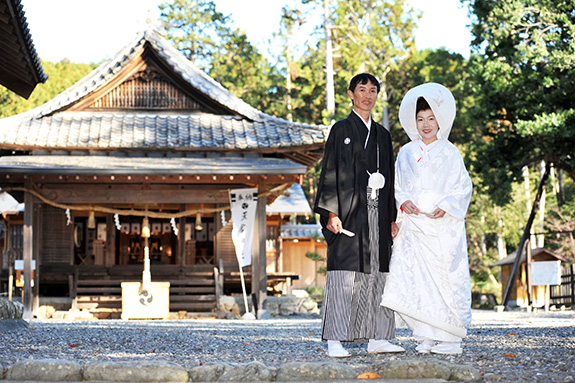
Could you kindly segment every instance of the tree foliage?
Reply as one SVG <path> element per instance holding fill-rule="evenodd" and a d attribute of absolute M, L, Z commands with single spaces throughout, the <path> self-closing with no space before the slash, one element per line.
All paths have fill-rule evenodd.
<path fill-rule="evenodd" d="M 474 115 L 483 120 L 485 128 L 482 139 L 476 142 L 474 150 L 477 154 L 475 164 L 476 170 L 482 173 L 482 180 L 496 202 L 503 204 L 509 201 L 513 182 L 519 180 L 522 166 L 544 159 L 575 178 L 575 157 L 572 152 L 575 141 L 575 112 L 571 101 L 575 96 L 575 78 L 572 74 L 575 64 L 575 3 L 556 0 L 539 1 L 533 0 L 513 0 L 501 2 L 486 0 L 470 0 L 469 5 L 475 17 L 473 25 L 474 45 L 480 53 L 472 59 L 474 81 L 476 85 L 477 102 L 473 110 Z"/>
<path fill-rule="evenodd" d="M 209 0 L 174 0 L 159 5 L 161 12 L 160 17 L 168 34 L 168 39 L 172 41 L 173 45 L 197 66 L 207 71 L 212 61 L 213 57 L 230 35 L 230 18 L 217 11 L 214 3 Z"/>
<path fill-rule="evenodd" d="M 93 70 L 98 64 L 75 64 L 66 59 L 56 63 L 42 61 L 42 66 L 44 71 L 48 76 L 48 80 L 43 84 L 38 84 L 30 96 L 27 100 L 19 96 L 0 85 L 0 118 L 2 118 L 21 113 L 47 102 L 82 78 Z"/>
<path fill-rule="evenodd" d="M 274 80 L 277 75 L 267 61 L 249 41 L 245 33 L 235 30 L 222 36 L 223 44 L 213 55 L 212 60 L 208 74 L 238 97 L 252 106 L 261 110 L 266 110 L 273 115 L 273 102 L 274 98 L 273 91 Z"/>
<path fill-rule="evenodd" d="M 415 16 L 413 10 L 407 7 L 405 0 L 386 1 L 378 0 L 336 0 L 331 3 L 331 12 L 333 24 L 332 30 L 334 49 L 334 66 L 336 73 L 335 85 L 336 112 L 334 118 L 339 119 L 347 115 L 350 110 L 348 97 L 345 91 L 350 80 L 356 73 L 369 72 L 375 75 L 382 83 L 382 99 L 373 110 L 375 116 L 379 121 L 383 116 L 383 109 L 387 106 L 386 93 L 390 91 L 387 85 L 387 74 L 400 66 L 402 62 L 415 52 L 413 33 L 415 26 Z"/>
<path fill-rule="evenodd" d="M 180 52 L 190 59 L 193 63 L 208 74 L 238 97 L 254 107 L 274 115 L 278 115 L 278 106 L 276 99 L 281 96 L 277 85 L 280 78 L 277 71 L 256 48 L 249 40 L 244 32 L 231 28 L 232 18 L 218 11 L 215 4 L 208 0 L 176 0 L 159 5 L 162 12 L 160 16 L 164 23 L 168 38 Z"/>

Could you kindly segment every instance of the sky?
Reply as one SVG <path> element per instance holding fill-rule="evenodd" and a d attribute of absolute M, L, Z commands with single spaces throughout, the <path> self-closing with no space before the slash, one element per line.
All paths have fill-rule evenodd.
<path fill-rule="evenodd" d="M 145 19 L 158 17 L 157 5 L 164 0 L 21 0 L 35 47 L 40 58 L 45 61 L 57 62 L 65 58 L 76 63 L 85 63 L 98 62 L 112 57 L 135 38 L 136 34 L 145 26 Z M 408 4 L 423 13 L 415 33 L 416 48 L 420 50 L 427 48 L 436 49 L 442 47 L 468 58 L 471 35 L 468 27 L 469 19 L 459 0 L 441 0 L 441 7 L 437 7 L 437 2 L 428 0 L 408 0 Z M 278 29 L 282 6 L 302 3 L 297 0 L 213 0 L 218 11 L 232 18 L 233 26 L 245 32 L 252 43 L 257 46 L 262 54 L 267 54 L 263 46 Z M 309 22 L 304 25 L 300 33 L 301 45 L 314 33 L 313 27 L 320 22 Z M 321 16 L 317 9 L 313 14 Z"/>

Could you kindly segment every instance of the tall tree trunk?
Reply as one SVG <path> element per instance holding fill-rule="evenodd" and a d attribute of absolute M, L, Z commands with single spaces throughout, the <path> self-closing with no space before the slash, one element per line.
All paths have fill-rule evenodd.
<path fill-rule="evenodd" d="M 486 255 L 487 251 L 486 245 L 485 228 L 485 216 L 481 216 L 481 233 L 480 248 L 482 255 Z"/>
<path fill-rule="evenodd" d="M 503 238 L 503 221 L 500 217 L 497 223 L 499 227 L 499 229 L 497 232 L 497 254 L 499 255 L 499 259 L 503 259 L 503 258 L 507 257 L 507 250 L 505 246 L 505 241 Z M 499 215 L 499 211 L 497 215 L 498 217 Z"/>
<path fill-rule="evenodd" d="M 525 165 L 522 169 L 522 173 L 524 181 L 524 188 L 525 204 L 526 212 L 530 212 L 531 202 L 530 184 L 529 175 L 529 167 Z M 532 247 L 536 245 L 536 239 L 532 231 L 531 233 L 530 244 Z"/>
<path fill-rule="evenodd" d="M 382 121 L 381 122 L 385 129 L 390 130 L 389 117 L 389 107 L 388 109 L 389 101 L 389 96 L 387 90 L 387 84 L 385 80 L 381 81 L 381 96 L 383 103 Z"/>
<path fill-rule="evenodd" d="M 329 4 L 330 0 L 324 0 L 324 22 L 323 26 L 325 35 L 325 45 L 326 77 L 326 107 L 330 120 L 335 113 L 335 99 L 334 80 L 333 57 L 333 48 L 332 44 L 330 23 Z"/>
<path fill-rule="evenodd" d="M 564 182 L 563 177 L 563 169 L 559 169 L 558 175 L 559 189 L 559 197 L 560 205 L 562 205 L 564 203 L 565 199 Z"/>
<path fill-rule="evenodd" d="M 292 72 L 291 69 L 292 65 L 292 61 L 290 57 L 290 52 L 288 48 L 286 60 L 287 58 L 287 68 L 286 89 L 286 93 L 287 91 L 286 98 L 287 120 L 292 121 L 293 121 L 292 107 L 291 90 L 292 90 L 291 81 Z"/>
<path fill-rule="evenodd" d="M 514 285 L 519 267 L 521 263 L 521 256 L 524 250 L 526 243 L 529 239 L 534 219 L 537 212 L 539 203 L 541 199 L 549 174 L 549 164 L 547 162 L 543 176 L 540 181 L 540 183 L 536 197 L 524 230 L 524 232 L 518 247 L 516 257 L 513 264 L 512 269 L 503 294 L 502 301 L 502 305 L 506 307 L 511 290 Z"/>
<path fill-rule="evenodd" d="M 545 212 L 546 192 L 543 188 L 541 200 L 539 205 L 539 209 L 538 228 L 537 232 L 540 233 L 537 237 L 537 247 L 542 249 L 545 245 L 545 237 L 543 233 L 544 231 Z M 546 166 L 545 161 L 540 161 L 540 180 L 545 173 Z"/>

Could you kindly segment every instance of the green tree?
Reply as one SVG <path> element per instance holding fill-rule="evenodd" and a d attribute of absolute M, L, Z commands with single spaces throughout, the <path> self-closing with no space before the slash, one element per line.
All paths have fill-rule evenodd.
<path fill-rule="evenodd" d="M 316 47 L 309 48 L 294 64 L 298 69 L 298 75 L 293 79 L 292 92 L 293 117 L 294 121 L 303 122 L 314 124 L 330 124 L 329 115 L 326 109 L 325 76 L 324 70 L 325 64 L 325 57 L 323 53 L 323 48 L 324 40 L 318 42 Z M 339 90 L 345 92 L 346 88 Z"/>
<path fill-rule="evenodd" d="M 75 64 L 66 59 L 57 63 L 47 62 L 42 62 L 43 69 L 48 76 L 46 83 L 38 85 L 30 96 L 28 100 L 22 98 L 4 87 L 0 86 L 0 119 L 23 112 L 45 103 L 75 83 L 96 68 L 97 64 Z"/>
<path fill-rule="evenodd" d="M 522 180 L 522 167 L 536 167 L 542 159 L 575 179 L 575 159 L 572 154 L 575 141 L 575 112 L 571 100 L 575 95 L 574 80 L 572 73 L 575 62 L 574 35 L 575 3 L 556 0 L 539 1 L 533 0 L 513 0 L 498 2 L 487 0 L 462 0 L 468 4 L 475 18 L 472 26 L 476 55 L 472 56 L 469 68 L 475 84 L 476 106 L 470 111 L 483 122 L 484 130 L 481 138 L 475 141 L 473 147 L 473 167 L 481 176 L 481 187 L 490 197 L 491 201 L 501 206 L 513 206 L 514 188 Z M 519 242 L 520 252 L 528 239 L 533 211 Z M 506 304 L 515 275 L 513 274 L 505 288 L 502 304 Z M 558 213 L 557 217 L 569 217 Z"/>
<path fill-rule="evenodd" d="M 219 49 L 214 53 L 209 75 L 229 90 L 235 95 L 252 106 L 268 113 L 274 113 L 272 106 L 274 97 L 270 92 L 278 76 L 268 62 L 249 41 L 245 33 L 237 30 L 222 36 L 223 42 Z"/>
<path fill-rule="evenodd" d="M 543 160 L 566 172 L 571 178 L 575 178 L 575 159 L 572 146 L 575 142 L 575 110 L 571 102 L 575 96 L 575 78 L 572 74 L 575 66 L 575 3 L 556 0 L 539 1 L 533 0 L 514 0 L 498 2 L 487 0 L 465 0 L 469 5 L 475 17 L 473 24 L 474 46 L 483 52 L 473 57 L 471 71 L 475 79 L 477 106 L 473 111 L 483 122 L 484 130 L 482 139 L 477 141 L 474 149 L 477 153 L 475 167 L 482 175 L 482 179 L 496 203 L 503 204 L 509 201 L 513 182 L 521 179 L 521 167 Z"/>
<path fill-rule="evenodd" d="M 345 89 L 350 78 L 361 72 L 371 72 L 380 80 L 382 87 L 380 94 L 380 101 L 374 110 L 375 119 L 381 120 L 384 126 L 389 127 L 388 109 L 389 101 L 388 94 L 393 91 L 388 85 L 387 76 L 389 72 L 398 68 L 415 50 L 413 35 L 413 30 L 415 26 L 415 17 L 413 9 L 407 7 L 405 0 L 386 1 L 378 0 L 336 0 L 331 5 L 331 12 L 333 23 L 332 29 L 335 54 L 336 81 L 336 119 L 346 116 L 349 112 L 349 101 L 345 92 L 338 91 L 338 89 Z"/>
<path fill-rule="evenodd" d="M 163 22 L 168 35 L 168 39 L 172 42 L 174 46 L 196 65 L 207 72 L 211 64 L 214 55 L 219 51 L 226 36 L 230 36 L 230 18 L 217 11 L 214 2 L 207 0 L 174 0 L 159 5 L 161 12 L 160 17 Z"/>
<path fill-rule="evenodd" d="M 293 121 L 293 111 L 292 94 L 296 92 L 292 84 L 298 76 L 299 69 L 294 58 L 293 47 L 293 34 L 304 22 L 302 12 L 296 9 L 291 9 L 287 7 L 283 7 L 280 25 L 280 31 L 274 35 L 277 44 L 278 39 L 282 49 L 279 59 L 279 63 L 285 64 L 285 107 L 286 111 L 285 115 L 288 120 Z"/>
<path fill-rule="evenodd" d="M 160 16 L 164 23 L 169 39 L 177 49 L 185 55 L 197 66 L 237 96 L 252 106 L 272 115 L 285 118 L 285 111 L 277 100 L 285 96 L 285 88 L 281 86 L 282 76 L 280 72 L 270 64 L 267 60 L 248 39 L 245 33 L 231 29 L 231 18 L 218 11 L 213 1 L 201 0 L 177 0 L 159 5 L 162 12 Z"/>

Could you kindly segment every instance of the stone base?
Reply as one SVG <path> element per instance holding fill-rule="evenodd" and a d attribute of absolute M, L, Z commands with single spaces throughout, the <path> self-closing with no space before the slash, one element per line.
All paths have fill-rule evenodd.
<path fill-rule="evenodd" d="M 0 319 L 0 333 L 7 331 L 9 331 L 21 329 L 28 329 L 28 324 L 25 320 L 21 319 Z"/>
<path fill-rule="evenodd" d="M 498 305 L 494 307 L 494 311 L 499 313 L 504 312 L 505 308 L 505 306 L 499 305 Z"/>
<path fill-rule="evenodd" d="M 22 303 L 14 301 L 10 301 L 6 299 L 0 298 L 0 319 L 22 319 L 23 315 L 24 307 Z"/>
<path fill-rule="evenodd" d="M 121 319 L 169 319 L 170 314 L 169 307 L 169 296 L 170 282 L 151 282 L 148 290 L 143 290 L 141 282 L 121 282 L 122 292 L 122 310 Z"/>
<path fill-rule="evenodd" d="M 266 313 L 258 314 L 258 319 L 263 319 L 266 317 L 286 316 L 302 314 L 310 314 L 319 315 L 320 311 L 316 302 L 308 296 L 301 297 L 291 296 L 268 296 L 266 302 Z M 221 296 L 219 301 L 220 311 L 224 314 L 232 314 L 237 318 L 241 317 L 242 313 L 245 313 L 243 296 Z"/>

